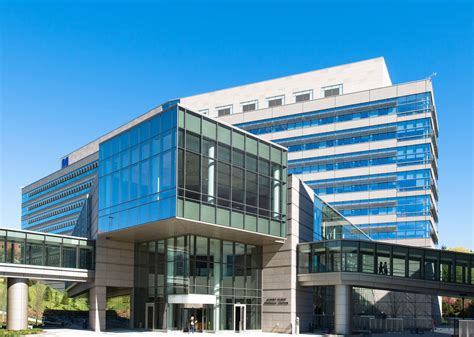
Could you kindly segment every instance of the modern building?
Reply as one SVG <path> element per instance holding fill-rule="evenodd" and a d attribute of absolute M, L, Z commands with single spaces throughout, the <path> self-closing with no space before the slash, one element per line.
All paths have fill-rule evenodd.
<path fill-rule="evenodd" d="M 400 84 L 392 84 L 384 59 L 377 58 L 358 62 L 183 98 L 181 104 L 233 125 L 288 148 L 288 172 L 296 174 L 323 199 L 376 240 L 388 240 L 420 246 L 433 247 L 438 243 L 438 187 L 437 149 L 438 127 L 432 84 L 430 79 Z"/>
<path fill-rule="evenodd" d="M 398 243 L 421 247 L 434 247 L 437 242 L 437 122 L 430 79 L 392 86 L 383 57 L 360 62 L 169 101 L 63 157 L 60 170 L 23 188 L 23 229 L 68 234 L 95 240 L 94 280 L 69 286 L 70 296 L 88 292 L 90 299 L 90 325 L 95 331 L 106 328 L 105 302 L 108 297 L 128 292 L 132 304 L 131 327 L 172 331 L 186 329 L 191 314 L 199 320 L 199 330 L 257 330 L 295 333 L 299 322 L 302 331 L 312 328 L 322 294 L 333 294 L 332 316 L 335 332 L 350 333 L 350 314 L 344 310 L 353 287 L 366 287 L 368 283 L 329 282 L 326 273 L 350 271 L 375 274 L 373 284 L 381 277 L 413 277 L 422 282 L 460 282 L 463 292 L 474 284 L 474 258 L 460 259 L 461 276 L 453 274 L 458 260 L 452 256 L 444 277 L 439 253 L 431 267 L 425 266 L 425 249 L 416 264 L 411 263 L 412 250 L 404 245 L 402 258 L 409 267 L 402 269 L 394 257 Z M 364 251 L 362 242 L 381 240 L 389 243 L 367 245 L 373 260 L 352 259 Z M 399 281 L 390 287 L 376 286 L 383 290 L 407 290 Z M 356 240 L 350 251 L 343 250 L 347 239 Z M 433 289 L 416 284 L 420 292 L 432 294 Z M 387 263 L 386 273 L 379 273 L 379 263 Z M 314 253 L 322 249 L 325 253 L 316 259 Z M 317 267 L 323 255 L 325 269 Z M 308 243 L 323 240 L 320 246 Z"/>

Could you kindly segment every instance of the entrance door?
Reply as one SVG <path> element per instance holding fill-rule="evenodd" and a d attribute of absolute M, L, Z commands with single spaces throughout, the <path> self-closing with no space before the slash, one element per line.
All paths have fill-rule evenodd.
<path fill-rule="evenodd" d="M 145 329 L 152 330 L 155 328 L 154 325 L 154 303 L 146 303 L 145 314 Z"/>
<path fill-rule="evenodd" d="M 245 323 L 246 321 L 246 305 L 244 304 L 234 304 L 234 331 L 237 332 L 244 332 L 246 329 Z"/>
<path fill-rule="evenodd" d="M 192 316 L 194 317 L 195 325 L 194 324 L 195 332 L 203 332 L 206 326 L 207 320 L 204 314 L 204 310 L 201 308 L 183 308 L 182 315 L 182 320 L 183 326 L 182 330 L 185 332 L 189 332 L 190 326 L 190 320 Z"/>

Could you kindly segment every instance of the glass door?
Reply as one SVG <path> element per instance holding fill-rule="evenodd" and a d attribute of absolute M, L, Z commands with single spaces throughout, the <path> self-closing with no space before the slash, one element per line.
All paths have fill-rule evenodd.
<path fill-rule="evenodd" d="M 154 325 L 154 303 L 146 303 L 145 314 L 145 329 L 152 330 L 155 328 Z"/>
<path fill-rule="evenodd" d="M 246 305 L 244 304 L 234 304 L 234 331 L 239 333 L 241 332 L 245 332 L 246 328 L 245 321 L 246 323 Z"/>

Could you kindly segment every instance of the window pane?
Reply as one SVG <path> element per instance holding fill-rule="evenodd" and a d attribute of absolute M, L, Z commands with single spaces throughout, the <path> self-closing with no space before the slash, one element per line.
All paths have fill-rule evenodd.
<path fill-rule="evenodd" d="M 256 172 L 257 172 L 257 157 L 253 155 L 247 153 L 246 158 L 246 168 L 251 171 Z"/>
<path fill-rule="evenodd" d="M 246 171 L 246 198 L 247 212 L 255 214 L 257 213 L 257 209 L 256 207 L 258 203 L 258 193 L 257 174 Z"/>
<path fill-rule="evenodd" d="M 268 216 L 268 211 L 264 211 L 270 209 L 270 179 L 267 177 L 259 175 L 259 202 L 260 214 L 266 216 Z"/>
<path fill-rule="evenodd" d="M 231 150 L 229 146 L 219 143 L 218 146 L 218 159 L 223 161 L 230 162 L 231 156 Z"/>
<path fill-rule="evenodd" d="M 186 149 L 199 153 L 200 153 L 201 146 L 200 145 L 200 136 L 189 132 L 187 132 L 186 135 Z"/>
<path fill-rule="evenodd" d="M 236 149 L 234 148 L 232 151 L 233 158 L 232 159 L 232 164 L 240 167 L 244 167 L 244 152 Z"/>
<path fill-rule="evenodd" d="M 236 202 L 241 203 L 243 204 L 244 200 L 244 170 L 239 168 L 233 167 L 232 170 L 232 200 Z M 234 205 L 233 203 L 233 208 L 242 209 L 243 209 L 243 205 L 238 205 L 240 204 Z"/>
<path fill-rule="evenodd" d="M 230 169 L 230 165 L 225 164 L 223 163 L 219 163 L 218 166 L 218 197 L 223 199 L 230 200 L 230 176 L 231 178 Z M 225 202 L 224 205 L 228 205 Z"/>
<path fill-rule="evenodd" d="M 200 156 L 191 152 L 186 151 L 186 172 L 185 179 L 186 197 L 198 200 L 200 199 L 200 195 L 197 193 L 200 193 Z"/>

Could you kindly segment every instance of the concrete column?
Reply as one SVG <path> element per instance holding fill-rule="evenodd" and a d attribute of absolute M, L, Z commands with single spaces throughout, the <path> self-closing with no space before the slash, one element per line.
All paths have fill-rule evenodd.
<path fill-rule="evenodd" d="M 208 202 L 212 202 L 214 200 L 215 196 L 215 158 L 215 151 L 214 146 L 210 146 L 212 147 L 209 147 L 207 155 L 209 156 L 208 163 L 208 190 L 206 191 L 208 195 Z"/>
<path fill-rule="evenodd" d="M 275 169 L 273 173 L 273 178 L 277 180 L 273 180 L 273 199 L 272 212 L 274 212 L 273 216 L 277 216 L 278 213 L 280 213 L 280 194 L 281 188 L 279 180 L 280 178 L 280 171 L 279 169 Z"/>
<path fill-rule="evenodd" d="M 28 286 L 27 279 L 21 278 L 7 278 L 7 286 L 8 290 L 7 295 L 7 330 L 20 330 L 28 328 Z"/>
<path fill-rule="evenodd" d="M 344 335 L 349 335 L 351 332 L 351 313 L 352 291 L 352 286 L 344 285 L 336 285 L 335 288 L 335 334 Z"/>
<path fill-rule="evenodd" d="M 89 295 L 90 308 L 89 315 L 89 321 L 90 329 L 97 332 L 105 331 L 106 325 L 106 286 L 94 286 L 90 288 Z"/>
<path fill-rule="evenodd" d="M 221 269 L 221 264 L 218 262 L 222 262 L 221 249 L 221 242 L 216 240 L 215 239 L 213 244 L 211 243 L 212 247 L 211 248 L 215 254 L 214 259 L 214 272 L 213 276 L 214 288 L 214 294 L 216 297 L 216 303 L 214 306 L 213 314 L 214 316 L 214 328 L 215 332 L 220 331 L 220 306 L 219 308 L 220 300 L 220 291 Z"/>

